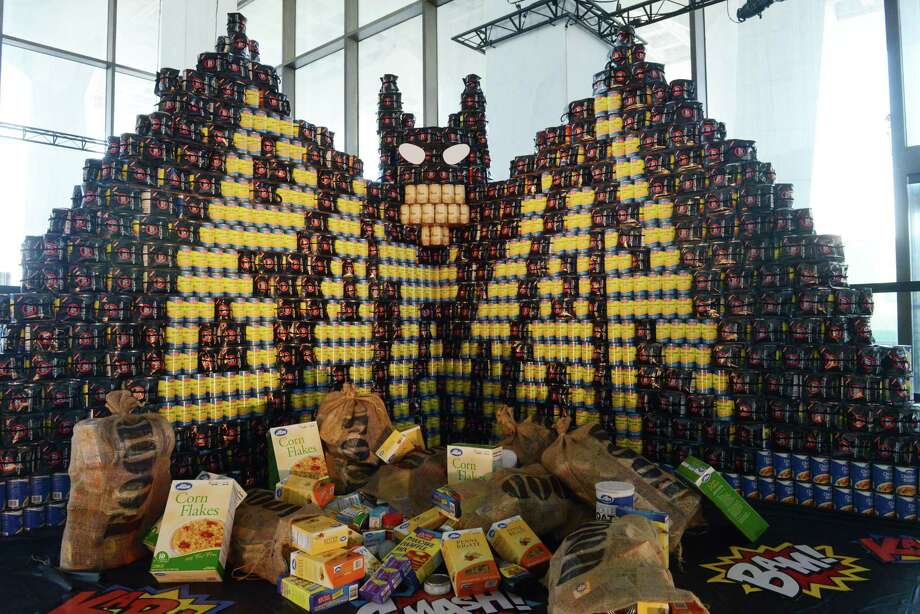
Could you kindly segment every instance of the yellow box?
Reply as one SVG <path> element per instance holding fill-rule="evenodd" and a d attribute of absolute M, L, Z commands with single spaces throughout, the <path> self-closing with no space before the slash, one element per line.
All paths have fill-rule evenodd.
<path fill-rule="evenodd" d="M 326 516 L 316 516 L 295 522 L 292 526 L 292 544 L 298 549 L 308 554 L 319 554 L 329 551 L 343 548 L 347 545 L 349 538 L 349 530 L 347 526 Z"/>
<path fill-rule="evenodd" d="M 358 598 L 359 581 L 336 589 L 330 589 L 321 585 L 295 577 L 288 576 L 280 579 L 278 586 L 278 591 L 284 598 L 308 612 L 316 612 L 336 607 Z"/>
<path fill-rule="evenodd" d="M 448 484 L 453 484 L 468 480 L 487 478 L 501 466 L 502 447 L 470 444 L 450 444 L 447 449 L 447 458 Z"/>
<path fill-rule="evenodd" d="M 290 553 L 290 575 L 330 588 L 337 588 L 363 579 L 365 574 L 364 556 L 359 552 L 353 549 L 339 549 L 315 555 L 311 555 L 295 550 Z"/>
<path fill-rule="evenodd" d="M 553 554 L 520 516 L 512 517 L 493 523 L 488 531 L 487 536 L 489 542 L 501 558 L 522 566 L 541 577 Z"/>
<path fill-rule="evenodd" d="M 404 539 L 416 529 L 421 528 L 432 530 L 438 529 L 449 519 L 440 509 L 432 507 L 428 510 L 410 519 L 395 527 L 394 531 L 400 539 Z"/>
<path fill-rule="evenodd" d="M 440 537 L 432 531 L 420 528 L 416 528 L 399 543 L 389 554 L 404 554 L 411 563 L 419 583 L 423 583 L 441 564 L 442 560 Z"/>
<path fill-rule="evenodd" d="M 310 478 L 297 475 L 290 475 L 277 483 L 275 489 L 275 498 L 284 502 L 301 506 L 312 503 L 324 508 L 334 497 L 334 483 L 328 478 Z"/>
<path fill-rule="evenodd" d="M 385 463 L 390 464 L 398 461 L 414 449 L 414 446 L 409 440 L 400 430 L 393 429 L 380 446 L 374 453 Z"/>
<path fill-rule="evenodd" d="M 481 528 L 445 532 L 442 538 L 442 552 L 456 597 L 464 597 L 493 590 L 497 587 L 500 580 L 498 569 L 485 536 Z"/>

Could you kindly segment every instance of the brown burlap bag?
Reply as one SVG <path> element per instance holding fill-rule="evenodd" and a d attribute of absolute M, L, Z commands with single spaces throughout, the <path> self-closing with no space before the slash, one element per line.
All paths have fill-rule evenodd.
<path fill-rule="evenodd" d="M 170 457 L 174 447 L 174 433 L 170 423 L 155 413 L 131 414 L 140 405 L 128 390 L 119 390 L 107 394 L 106 405 L 112 415 L 104 418 L 83 420 L 77 423 L 73 429 L 69 470 L 71 489 L 67 512 L 67 521 L 61 545 L 61 568 L 69 570 L 104 570 L 129 564 L 146 554 L 142 538 L 163 512 L 170 487 Z"/>
<path fill-rule="evenodd" d="M 512 409 L 504 405 L 497 410 L 496 418 L 499 429 L 504 437 L 500 443 L 504 447 L 510 449 L 516 454 L 519 466 L 524 466 L 539 462 L 543 451 L 555 440 L 557 435 L 554 431 L 534 422 L 531 416 L 520 422 L 514 420 Z"/>
<path fill-rule="evenodd" d="M 416 449 L 408 454 L 395 464 L 381 466 L 362 490 L 364 492 L 388 503 L 408 517 L 413 517 L 432 507 L 432 490 L 447 484 L 447 477 L 445 448 Z"/>
<path fill-rule="evenodd" d="M 297 520 L 322 514 L 321 508 L 311 504 L 301 507 L 276 500 L 272 491 L 257 489 L 248 492 L 246 498 L 236 510 L 230 546 L 229 561 L 234 579 L 244 579 L 255 576 L 273 583 L 288 572 L 288 562 L 292 548 L 291 543 L 291 525 Z"/>
<path fill-rule="evenodd" d="M 341 391 L 334 391 L 325 396 L 316 415 L 320 436 L 325 445 L 327 453 L 347 459 L 353 463 L 376 465 L 381 461 L 374 453 L 391 426 L 391 422 L 384 403 L 380 397 L 374 394 L 358 391 L 352 383 L 346 383 Z"/>
<path fill-rule="evenodd" d="M 562 482 L 537 463 L 519 469 L 499 469 L 488 480 L 471 480 L 450 486 L 462 497 L 460 528 L 481 528 L 486 531 L 494 522 L 519 514 L 538 535 L 548 535 L 562 525 L 573 508 L 573 498 Z"/>
<path fill-rule="evenodd" d="M 541 459 L 542 465 L 564 482 L 576 496 L 587 502 L 595 502 L 595 483 L 609 480 L 633 483 L 636 489 L 635 506 L 640 509 L 663 511 L 670 515 L 670 547 L 673 552 L 679 545 L 683 532 L 700 510 L 700 496 L 681 483 L 673 474 L 660 469 L 657 465 L 628 449 L 617 447 L 612 443 L 608 434 L 598 425 L 584 425 L 567 434 L 568 420 L 560 420 L 557 426 L 560 436 L 544 453 Z"/>
<path fill-rule="evenodd" d="M 357 463 L 346 457 L 337 454 L 327 453 L 325 458 L 329 476 L 334 484 L 334 491 L 336 495 L 348 494 L 366 485 L 378 469 L 378 464 Z"/>
<path fill-rule="evenodd" d="M 611 612 L 633 607 L 640 601 L 679 603 L 699 603 L 693 593 L 675 588 L 671 576 L 666 567 L 666 555 L 657 544 L 656 530 L 650 521 L 640 516 L 628 516 L 613 521 L 595 521 L 586 524 L 569 535 L 558 548 L 552 558 L 546 580 L 549 593 L 548 607 L 551 614 Z"/>

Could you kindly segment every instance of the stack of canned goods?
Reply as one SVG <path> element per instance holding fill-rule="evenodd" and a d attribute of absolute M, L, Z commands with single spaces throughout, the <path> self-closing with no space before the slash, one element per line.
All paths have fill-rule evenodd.
<path fill-rule="evenodd" d="M 57 472 L 50 475 L 36 475 L 26 478 L 13 478 L 0 482 L 0 537 L 9 537 L 38 530 L 45 527 L 62 527 L 66 520 L 66 508 L 69 497 L 70 483 L 69 475 L 65 472 Z"/>

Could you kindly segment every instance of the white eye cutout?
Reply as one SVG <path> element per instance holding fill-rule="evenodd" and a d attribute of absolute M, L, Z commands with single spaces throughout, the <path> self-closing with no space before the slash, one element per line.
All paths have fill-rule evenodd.
<path fill-rule="evenodd" d="M 470 146 L 467 144 L 456 144 L 444 150 L 442 156 L 445 162 L 450 165 L 454 165 L 457 164 L 466 158 L 470 152 Z"/>
<path fill-rule="evenodd" d="M 425 159 L 425 151 L 419 146 L 409 143 L 404 143 L 398 146 L 398 151 L 401 157 L 408 162 L 414 165 L 420 165 Z"/>

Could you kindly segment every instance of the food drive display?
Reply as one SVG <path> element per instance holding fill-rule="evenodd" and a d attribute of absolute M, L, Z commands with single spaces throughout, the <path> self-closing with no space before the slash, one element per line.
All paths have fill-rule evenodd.
<path fill-rule="evenodd" d="M 160 581 L 222 581 L 228 570 L 276 583 L 281 596 L 311 612 L 358 600 L 383 604 L 399 591 L 464 595 L 543 582 L 553 611 L 666 611 L 678 602 L 689 612 L 705 612 L 691 593 L 674 588 L 667 561 L 687 528 L 700 521 L 701 491 L 753 541 L 767 526 L 745 501 L 758 499 L 915 521 L 920 437 L 914 429 L 909 348 L 873 344 L 871 292 L 849 288 L 840 238 L 815 233 L 809 209 L 792 209 L 792 186 L 775 183 L 771 164 L 757 160 L 754 142 L 727 138 L 723 124 L 703 117 L 692 80 L 666 81 L 663 66 L 645 61 L 645 47 L 624 27 L 590 98 L 570 103 L 565 124 L 538 132 L 535 153 L 513 159 L 510 180 L 490 182 L 485 99 L 476 75 L 465 77 L 459 110 L 444 127 L 418 128 L 403 108 L 396 75 L 384 75 L 378 97 L 379 182 L 365 182 L 361 160 L 333 149 L 333 135 L 323 128 L 292 119 L 273 68 L 261 64 L 242 15 L 233 13 L 215 51 L 201 54 L 196 69 L 159 71 L 157 111 L 138 117 L 136 133 L 113 137 L 103 160 L 88 160 L 69 209 L 54 209 L 48 233 L 24 241 L 22 290 L 1 304 L 7 340 L 0 358 L 0 533 L 11 536 L 63 521 L 68 467 L 73 487 L 61 559 L 68 569 L 109 569 L 144 557 L 143 537 L 153 550 L 150 572 Z M 143 497 L 119 496 L 143 483 Z"/>

